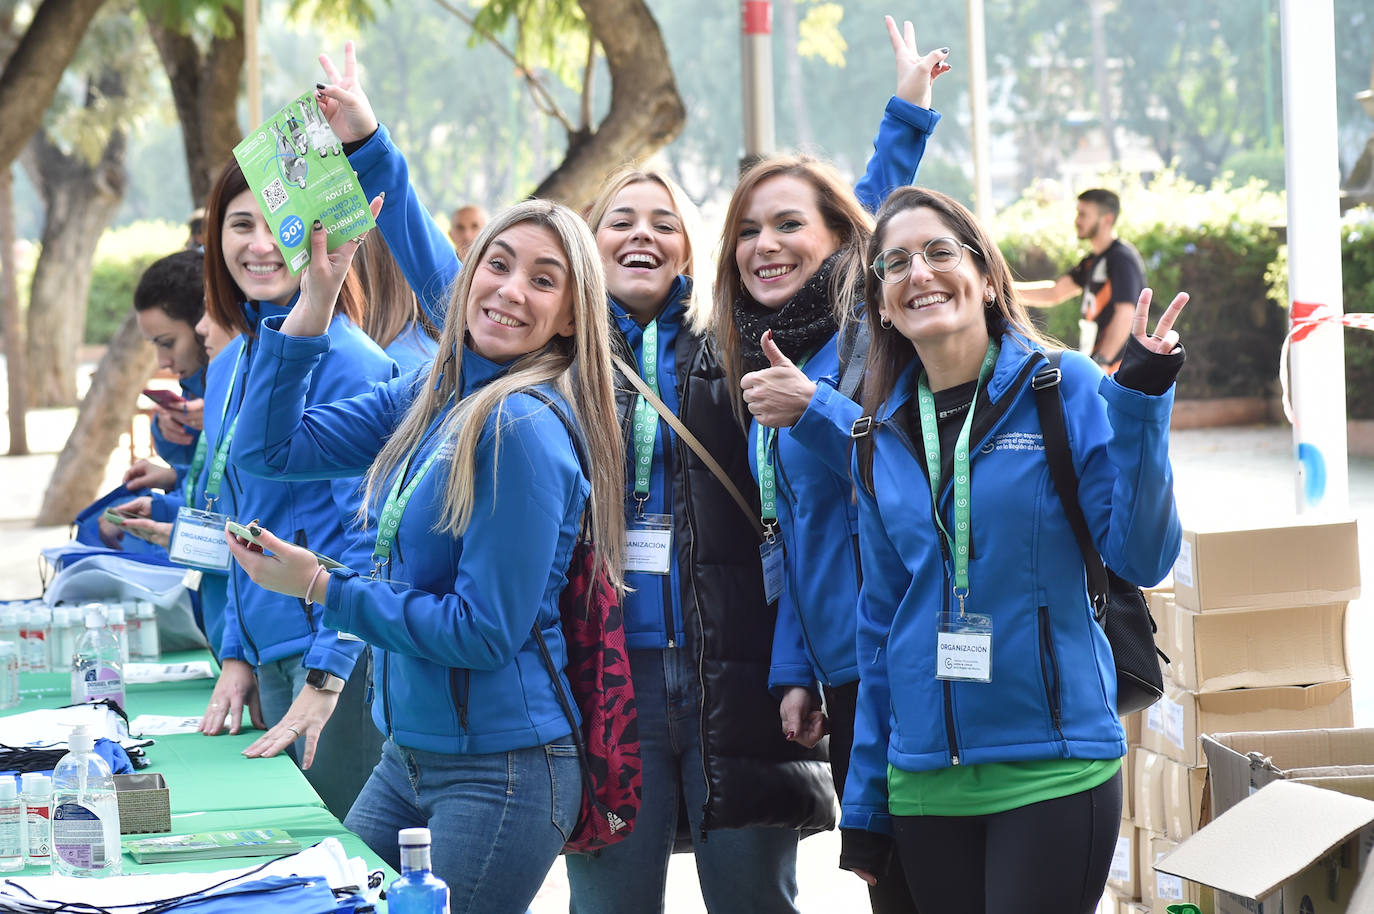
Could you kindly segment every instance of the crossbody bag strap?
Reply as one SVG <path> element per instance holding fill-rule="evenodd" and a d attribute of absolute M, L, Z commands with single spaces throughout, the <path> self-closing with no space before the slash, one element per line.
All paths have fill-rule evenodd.
<path fill-rule="evenodd" d="M 838 392 L 848 399 L 858 402 L 856 397 L 866 371 L 866 364 L 870 340 L 869 323 L 863 316 L 851 316 L 845 323 L 841 331 L 838 349 L 839 375 L 837 386 Z"/>
<path fill-rule="evenodd" d="M 1064 415 L 1064 408 L 1059 386 L 1062 375 L 1059 366 L 1062 350 L 1045 355 L 1049 364 L 1036 372 L 1032 382 L 1050 474 L 1083 558 L 1089 591 L 1099 620 L 1105 612 L 1110 586 L 1106 568 L 1094 544 L 1078 497 L 1078 479 L 1074 468 Z"/>
<path fill-rule="evenodd" d="M 730 495 L 750 522 L 760 540 L 764 539 L 764 532 L 758 517 L 758 511 L 752 507 L 716 460 L 673 412 L 669 409 L 640 376 L 637 370 L 616 355 L 612 353 L 613 364 L 635 387 L 639 393 L 673 429 L 678 436 L 699 457 Z"/>

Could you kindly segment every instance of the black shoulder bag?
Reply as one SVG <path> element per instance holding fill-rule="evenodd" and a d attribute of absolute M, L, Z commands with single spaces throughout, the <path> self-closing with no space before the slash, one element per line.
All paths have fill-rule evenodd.
<path fill-rule="evenodd" d="M 1038 369 L 1032 380 L 1050 473 L 1083 558 L 1089 592 L 1097 621 L 1103 628 L 1112 650 L 1117 674 L 1117 711 L 1121 716 L 1149 707 L 1163 696 L 1163 679 L 1160 658 L 1167 664 L 1170 660 L 1156 645 L 1153 634 L 1158 630 L 1143 594 L 1136 585 L 1122 579 L 1105 566 L 1093 543 L 1078 497 L 1078 479 L 1073 465 L 1059 388 L 1061 376 L 1059 363 L 1062 352 L 1047 353 L 1048 366 Z"/>

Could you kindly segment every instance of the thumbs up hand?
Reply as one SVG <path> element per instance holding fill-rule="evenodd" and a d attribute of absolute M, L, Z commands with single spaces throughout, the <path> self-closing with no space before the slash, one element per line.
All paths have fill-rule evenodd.
<path fill-rule="evenodd" d="M 815 393 L 816 385 L 789 359 L 785 356 L 773 341 L 771 331 L 766 331 L 760 341 L 762 350 L 769 360 L 771 367 L 745 374 L 740 380 L 745 403 L 750 412 L 761 425 L 777 428 L 790 427 L 801 417 Z"/>

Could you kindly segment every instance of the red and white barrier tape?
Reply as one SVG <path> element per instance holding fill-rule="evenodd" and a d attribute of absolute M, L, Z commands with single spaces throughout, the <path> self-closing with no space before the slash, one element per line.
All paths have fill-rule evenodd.
<path fill-rule="evenodd" d="M 1336 313 L 1329 306 L 1293 301 L 1291 305 L 1290 328 L 1281 349 L 1279 373 L 1282 391 L 1282 402 L 1285 415 L 1291 423 L 1295 423 L 1289 392 L 1288 354 L 1291 343 L 1302 341 L 1320 326 L 1330 324 L 1374 331 L 1374 313 Z"/>

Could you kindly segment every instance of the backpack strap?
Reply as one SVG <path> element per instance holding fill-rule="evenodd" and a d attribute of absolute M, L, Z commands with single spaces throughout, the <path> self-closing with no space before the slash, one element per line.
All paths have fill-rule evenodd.
<path fill-rule="evenodd" d="M 1078 496 L 1078 478 L 1074 468 L 1059 386 L 1062 376 L 1059 365 L 1063 352 L 1059 350 L 1046 354 L 1047 365 L 1039 369 L 1032 378 L 1032 382 L 1050 474 L 1083 558 L 1089 592 L 1099 623 L 1105 615 L 1110 586 L 1107 570 L 1093 542 Z"/>
<path fill-rule="evenodd" d="M 839 375 L 837 389 L 844 397 L 855 401 L 865 373 L 871 333 L 868 321 L 861 315 L 855 315 L 845 321 L 838 343 Z"/>

